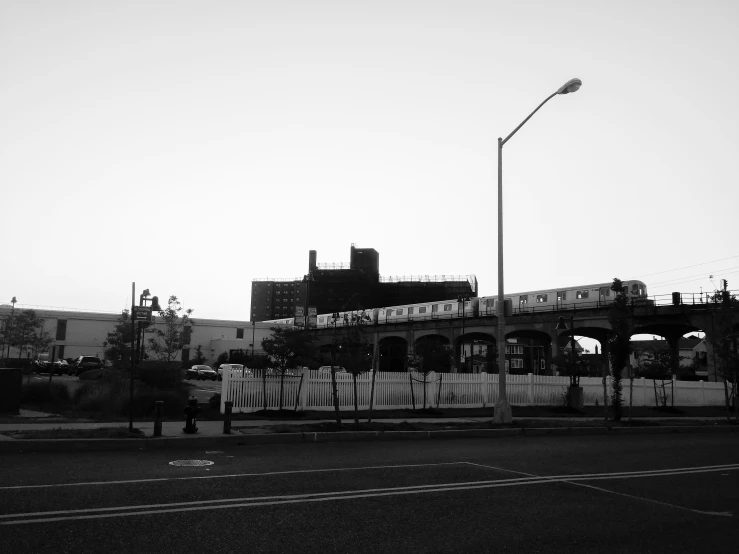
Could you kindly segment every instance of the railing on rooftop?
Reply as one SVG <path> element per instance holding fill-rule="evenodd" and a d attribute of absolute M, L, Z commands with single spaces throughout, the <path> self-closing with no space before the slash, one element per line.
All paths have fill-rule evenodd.
<path fill-rule="evenodd" d="M 97 310 L 74 308 L 49 306 L 21 304 L 15 304 L 15 310 L 48 310 L 53 311 L 76 312 L 98 313 L 107 314 L 115 314 L 119 315 L 122 313 L 123 309 L 118 311 L 102 310 Z M 0 304 L 0 310 L 12 310 L 12 305 L 8 304 Z M 130 306 L 125 308 L 130 310 Z"/>
<path fill-rule="evenodd" d="M 253 278 L 251 282 L 299 282 L 303 280 L 303 277 L 297 278 L 275 278 L 266 277 L 262 278 Z"/>
<path fill-rule="evenodd" d="M 469 283 L 473 292 L 476 292 L 477 284 L 477 280 L 474 274 L 468 275 L 421 275 L 399 276 L 380 276 L 378 280 L 382 283 L 422 282 L 431 282 L 435 283 L 450 282 L 458 282 L 465 281 Z"/>

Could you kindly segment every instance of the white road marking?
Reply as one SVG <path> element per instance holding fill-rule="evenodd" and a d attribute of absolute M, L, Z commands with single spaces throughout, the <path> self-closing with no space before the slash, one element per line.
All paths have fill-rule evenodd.
<path fill-rule="evenodd" d="M 652 477 L 658 475 L 680 475 L 730 469 L 739 470 L 739 463 L 728 466 L 707 466 L 700 468 L 682 468 L 678 470 L 661 470 L 637 472 L 622 472 L 611 474 L 594 474 L 575 476 L 539 476 L 523 472 L 468 462 L 462 462 L 471 465 L 526 475 L 526 477 L 509 479 L 382 488 L 291 495 L 209 500 L 161 504 L 154 504 L 56 511 L 21 513 L 0 515 L 0 525 L 13 525 L 17 524 L 105 518 L 230 508 L 302 503 L 336 500 L 391 496 L 465 490 L 507 487 L 553 483 L 571 484 L 691 512 L 707 515 L 731 517 L 731 512 L 709 512 L 692 509 L 646 498 L 638 497 L 584 484 L 574 481 L 625 478 Z"/>
<path fill-rule="evenodd" d="M 739 469 L 739 463 L 725 466 L 706 466 L 695 468 L 682 468 L 671 470 L 647 470 L 638 474 L 634 473 L 624 472 L 597 475 L 597 474 L 576 475 L 568 478 L 564 476 L 553 476 L 547 478 L 559 482 L 566 483 L 625 497 L 701 514 L 728 517 L 733 516 L 732 512 L 709 512 L 672 504 L 644 497 L 640 497 L 578 482 L 576 481 L 589 480 L 622 479 L 636 477 L 645 477 L 671 475 L 681 475 L 703 473 L 717 471 Z M 533 474 L 481 464 L 465 462 L 472 465 L 534 477 L 540 477 Z"/>
<path fill-rule="evenodd" d="M 185 480 L 254 477 L 311 473 L 317 473 L 341 471 L 351 471 L 364 470 L 443 466 L 464 464 L 466 462 L 445 462 L 440 463 L 394 465 L 368 466 L 358 467 L 336 468 L 281 471 L 257 473 L 249 473 L 218 475 L 200 476 L 175 477 L 123 480 L 69 483 L 6 486 L 0 487 L 0 491 L 5 490 L 87 486 L 96 486 L 120 484 L 131 484 Z"/>

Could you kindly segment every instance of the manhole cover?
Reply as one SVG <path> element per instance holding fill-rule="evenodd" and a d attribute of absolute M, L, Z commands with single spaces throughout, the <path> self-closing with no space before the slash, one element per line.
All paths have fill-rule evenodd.
<path fill-rule="evenodd" d="M 176 461 L 169 462 L 169 465 L 178 466 L 207 466 L 215 464 L 213 461 L 203 460 L 178 460 Z"/>

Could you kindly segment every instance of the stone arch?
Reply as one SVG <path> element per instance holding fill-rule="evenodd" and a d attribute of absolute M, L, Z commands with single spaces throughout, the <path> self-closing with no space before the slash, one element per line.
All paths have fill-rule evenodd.
<path fill-rule="evenodd" d="M 472 331 L 456 337 L 454 347 L 456 370 L 461 373 L 469 373 L 492 372 L 491 368 L 488 368 L 488 346 L 497 344 L 495 336 L 488 333 L 477 331 Z"/>
<path fill-rule="evenodd" d="M 552 337 L 545 330 L 531 329 L 517 329 L 505 334 L 505 343 L 498 346 L 506 349 L 510 346 L 510 353 L 506 354 L 510 374 L 551 374 L 552 344 Z M 516 343 L 508 342 L 515 339 Z"/>
<path fill-rule="evenodd" d="M 406 361 L 408 350 L 408 342 L 404 338 L 396 336 L 390 336 L 382 338 L 378 342 L 378 350 L 379 356 L 378 371 L 405 371 L 406 365 Z"/>

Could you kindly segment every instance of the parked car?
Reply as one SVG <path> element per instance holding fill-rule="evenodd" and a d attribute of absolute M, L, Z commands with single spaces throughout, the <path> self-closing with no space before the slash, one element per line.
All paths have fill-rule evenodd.
<path fill-rule="evenodd" d="M 189 379 L 193 378 L 199 380 L 206 379 L 217 380 L 217 374 L 210 366 L 204 365 L 195 365 L 187 370 L 186 378 Z"/>
<path fill-rule="evenodd" d="M 318 368 L 319 375 L 330 375 L 331 373 L 331 368 L 332 366 L 322 366 Z M 346 373 L 346 371 L 344 367 L 338 366 L 333 366 L 335 370 L 336 373 Z"/>
<path fill-rule="evenodd" d="M 89 370 L 96 369 L 101 369 L 104 365 L 102 361 L 98 358 L 94 356 L 79 356 L 74 363 L 75 373 L 78 377 L 82 373 Z"/>
<path fill-rule="evenodd" d="M 218 380 L 222 380 L 223 371 L 227 369 L 231 370 L 233 376 L 244 377 L 252 377 L 252 371 L 250 368 L 246 368 L 241 364 L 221 364 L 219 367 L 217 372 L 218 376 Z"/>

